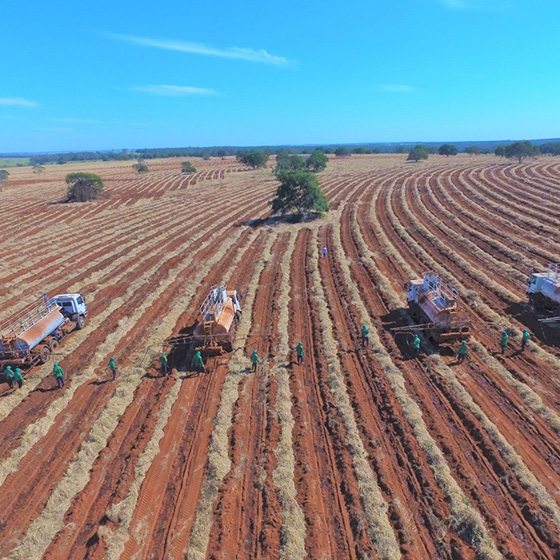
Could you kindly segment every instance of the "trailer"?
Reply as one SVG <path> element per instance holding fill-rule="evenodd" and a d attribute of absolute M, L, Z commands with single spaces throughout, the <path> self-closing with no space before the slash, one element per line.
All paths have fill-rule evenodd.
<path fill-rule="evenodd" d="M 414 327 L 406 327 L 410 330 L 424 330 L 429 338 L 437 342 L 443 342 L 467 339 L 470 335 L 470 328 L 467 315 L 462 311 L 458 303 L 459 295 L 456 289 L 432 271 L 423 274 L 422 278 L 412 280 L 404 287 L 408 289 L 407 301 L 411 316 L 418 324 Z"/>
<path fill-rule="evenodd" d="M 185 333 L 165 340 L 164 347 L 172 353 L 179 347 L 183 348 L 182 354 L 186 352 L 189 356 L 199 351 L 205 357 L 225 354 L 232 351 L 236 328 L 240 318 L 241 312 L 240 296 L 236 290 L 228 290 L 225 285 L 213 285 L 199 308 L 195 324 L 187 328 Z"/>
<path fill-rule="evenodd" d="M 84 328 L 88 314 L 85 299 L 80 293 L 59 294 L 51 298 L 45 294 L 31 305 L 6 322 L 0 325 L 0 371 L 9 365 L 18 367 L 25 372 L 36 365 L 46 363 L 50 358 L 52 353 L 56 353 L 60 342 L 74 330 Z"/>

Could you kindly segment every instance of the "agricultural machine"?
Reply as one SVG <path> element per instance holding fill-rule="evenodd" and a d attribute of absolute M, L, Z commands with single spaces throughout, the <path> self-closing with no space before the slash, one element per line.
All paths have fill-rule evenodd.
<path fill-rule="evenodd" d="M 532 274 L 527 283 L 527 294 L 529 302 L 534 305 L 536 309 L 542 309 L 560 314 L 560 263 L 552 263 L 548 265 L 547 272 L 536 273 Z"/>
<path fill-rule="evenodd" d="M 421 279 L 413 279 L 404 286 L 408 291 L 407 300 L 411 316 L 418 324 L 414 326 L 395 328 L 401 332 L 422 330 L 426 332 L 427 336 L 436 342 L 444 342 L 464 339 L 470 336 L 470 328 L 466 314 L 460 310 L 457 302 L 459 298 L 458 293 L 453 287 L 433 272 L 426 272 Z"/>
<path fill-rule="evenodd" d="M 165 346 L 171 348 L 171 353 L 177 347 L 186 347 L 189 355 L 199 351 L 205 357 L 221 355 L 232 351 L 236 327 L 241 314 L 240 297 L 236 290 L 229 290 L 223 285 L 216 285 L 211 288 L 199 309 L 196 322 L 186 333 L 166 340 Z"/>
<path fill-rule="evenodd" d="M 46 294 L 41 298 L 10 320 L 0 325 L 0 365 L 2 369 L 8 365 L 28 369 L 38 364 L 44 364 L 50 359 L 51 353 L 55 353 L 61 341 L 74 330 L 84 328 L 87 315 L 87 309 L 84 297 L 78 293 L 71 294 L 59 294 L 50 299 Z"/>

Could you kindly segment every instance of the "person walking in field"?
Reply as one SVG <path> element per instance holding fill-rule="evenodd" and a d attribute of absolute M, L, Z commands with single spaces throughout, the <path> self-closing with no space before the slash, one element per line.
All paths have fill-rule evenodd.
<path fill-rule="evenodd" d="M 161 372 L 163 375 L 167 375 L 168 371 L 168 362 L 166 352 L 162 352 L 161 357 L 160 355 L 159 361 Z"/>
<path fill-rule="evenodd" d="M 58 388 L 62 388 L 65 384 L 64 379 L 64 374 L 63 370 L 59 364 L 55 362 L 53 369 L 53 376 L 55 377 L 58 387 Z"/>
<path fill-rule="evenodd" d="M 461 345 L 458 347 L 457 354 L 458 354 L 457 363 L 460 364 L 464 361 L 469 352 L 466 341 L 462 341 Z"/>
<path fill-rule="evenodd" d="M 14 388 L 15 382 L 15 376 L 14 372 L 11 367 L 12 366 L 7 366 L 4 372 L 5 377 L 10 388 L 10 389 Z"/>
<path fill-rule="evenodd" d="M 116 366 L 114 357 L 111 357 L 107 367 L 109 368 L 112 373 L 112 380 L 115 380 L 117 375 L 117 366 Z"/>
<path fill-rule="evenodd" d="M 19 388 L 22 388 L 24 380 L 23 375 L 22 377 L 21 371 L 19 367 L 18 366 L 14 372 L 14 379 L 17 384 L 18 384 Z"/>
<path fill-rule="evenodd" d="M 297 362 L 298 365 L 302 365 L 305 352 L 303 347 L 303 343 L 301 342 L 300 341 L 296 348 Z"/>
<path fill-rule="evenodd" d="M 198 351 L 194 356 L 191 363 L 195 370 L 199 373 L 203 372 L 206 373 L 206 371 L 202 356 L 200 351 Z"/>
<path fill-rule="evenodd" d="M 503 333 L 502 334 L 500 342 L 501 351 L 502 355 L 504 355 L 507 347 L 509 337 L 507 331 L 505 330 L 501 332 Z"/>
<path fill-rule="evenodd" d="M 256 372 L 257 370 L 258 364 L 260 361 L 257 354 L 257 350 L 254 350 L 250 357 L 250 359 L 252 366 L 252 372 Z"/>
<path fill-rule="evenodd" d="M 420 353 L 421 346 L 421 342 L 420 338 L 418 334 L 414 334 L 412 342 L 413 353 L 413 357 L 418 357 Z"/>
<path fill-rule="evenodd" d="M 322 248 L 322 257 L 325 258 L 326 258 L 327 254 L 327 248 L 328 247 L 324 246 Z"/>
<path fill-rule="evenodd" d="M 521 343 L 521 349 L 522 353 L 524 351 L 526 346 L 530 339 L 530 335 L 527 329 L 523 329 Z"/>
<path fill-rule="evenodd" d="M 361 342 L 362 346 L 369 346 L 369 330 L 365 324 L 362 325 L 361 336 Z"/>

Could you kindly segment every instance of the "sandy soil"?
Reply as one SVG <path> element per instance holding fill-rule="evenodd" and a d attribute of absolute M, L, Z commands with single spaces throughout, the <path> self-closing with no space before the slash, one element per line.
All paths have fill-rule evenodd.
<path fill-rule="evenodd" d="M 7 319 L 45 292 L 81 291 L 91 311 L 87 327 L 65 339 L 56 358 L 66 373 L 66 387 L 56 390 L 51 363 L 27 371 L 23 390 L 0 386 L 0 557 L 19 559 L 341 558 L 410 559 L 560 559 L 560 336 L 558 328 L 538 322 L 544 316 L 525 303 L 525 281 L 530 273 L 560 259 L 560 160 L 546 157 L 517 164 L 490 156 L 430 157 L 429 162 L 407 163 L 404 155 L 334 157 L 319 180 L 333 210 L 324 218 L 308 224 L 250 227 L 247 221 L 267 216 L 276 184 L 269 170 L 248 171 L 231 159 L 192 160 L 198 172 L 187 176 L 180 174 L 180 159 L 149 161 L 150 173 L 138 176 L 127 162 L 51 165 L 40 175 L 15 167 L 0 199 L 4 235 L 0 241 L 0 321 Z M 412 359 L 407 337 L 390 330 L 410 324 L 403 284 L 431 268 L 456 285 L 472 324 L 470 360 L 457 365 L 454 344 L 437 346 L 424 338 L 421 356 Z M 246 296 L 234 353 L 208 361 L 209 375 L 193 376 L 185 355 L 176 354 L 173 374 L 162 378 L 154 366 L 166 339 L 191 326 L 210 285 L 223 281 Z M 106 194 L 94 203 L 64 205 L 65 175 L 81 169 L 102 175 Z M 505 357 L 498 350 L 499 333 L 506 327 L 512 333 Z M 256 348 L 262 361 L 256 374 L 249 372 L 248 354 Z M 117 381 L 109 381 L 106 365 L 112 355 L 120 368 Z M 360 327 L 365 321 L 371 329 L 370 347 L 360 347 Z M 520 332 L 527 327 L 532 335 L 530 348 L 520 353 Z M 301 340 L 306 352 L 302 366 L 296 363 L 294 348 Z M 327 259 L 319 257 L 322 245 L 328 248 Z"/>

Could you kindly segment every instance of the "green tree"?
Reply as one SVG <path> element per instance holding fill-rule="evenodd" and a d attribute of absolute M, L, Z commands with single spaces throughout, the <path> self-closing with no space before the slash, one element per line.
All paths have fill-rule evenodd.
<path fill-rule="evenodd" d="M 273 214 L 286 214 L 294 211 L 300 214 L 304 212 L 316 211 L 317 212 L 327 212 L 329 208 L 328 202 L 324 194 L 321 190 L 316 176 L 309 172 L 301 170 L 295 170 L 293 171 L 284 171 L 277 176 L 280 181 L 275 197 L 271 202 Z"/>
<path fill-rule="evenodd" d="M 266 167 L 268 159 L 268 153 L 262 150 L 251 150 L 249 151 L 242 151 L 238 153 L 236 158 L 238 162 L 251 167 L 253 169 L 261 168 L 262 167 Z"/>
<path fill-rule="evenodd" d="M 499 157 L 504 157 L 505 155 L 505 146 L 501 145 L 500 145 L 496 147 L 494 151 L 495 155 Z"/>
<path fill-rule="evenodd" d="M 300 170 L 305 169 L 306 165 L 306 161 L 302 156 L 298 155 L 290 155 L 284 148 L 278 151 L 276 158 L 276 166 L 274 169 L 274 174 L 278 176 L 281 172 L 292 170 Z"/>
<path fill-rule="evenodd" d="M 449 144 L 443 144 L 438 148 L 438 152 L 440 155 L 449 156 L 453 156 L 457 155 L 458 151 L 457 147 L 453 145 Z"/>
<path fill-rule="evenodd" d="M 394 153 L 398 154 L 402 154 L 407 152 L 406 148 L 404 146 L 400 145 L 395 147 Z"/>
<path fill-rule="evenodd" d="M 469 154 L 470 156 L 475 155 L 479 155 L 481 151 L 479 147 L 477 146 L 470 146 L 465 148 L 465 153 Z"/>
<path fill-rule="evenodd" d="M 505 156 L 508 158 L 514 158 L 518 159 L 519 164 L 527 157 L 536 155 L 538 152 L 538 148 L 532 145 L 532 143 L 528 141 L 519 141 L 505 147 Z"/>
<path fill-rule="evenodd" d="M 334 154 L 338 157 L 347 157 L 351 155 L 351 151 L 348 147 L 344 146 L 342 146 L 335 149 Z"/>
<path fill-rule="evenodd" d="M 103 181 L 98 175 L 91 173 L 77 172 L 66 175 L 66 183 L 70 186 L 67 193 L 67 202 L 83 202 L 96 199 L 99 194 L 103 189 Z"/>
<path fill-rule="evenodd" d="M 33 173 L 38 174 L 40 174 L 44 172 L 45 170 L 44 166 L 40 165 L 41 164 L 37 164 L 33 166 Z"/>
<path fill-rule="evenodd" d="M 319 172 L 323 171 L 326 167 L 329 160 L 327 156 L 320 150 L 316 149 L 307 159 L 305 162 L 307 169 L 314 172 Z"/>
<path fill-rule="evenodd" d="M 3 170 L 0 170 L 0 181 L 3 181 L 7 179 L 9 175 L 8 171 L 4 170 L 6 169 L 1 169 Z"/>
<path fill-rule="evenodd" d="M 136 164 L 133 164 L 133 169 L 134 169 L 139 173 L 146 173 L 149 171 L 148 167 L 142 159 L 139 159 Z"/>
<path fill-rule="evenodd" d="M 196 172 L 196 170 L 190 161 L 183 161 L 182 164 L 182 173 L 192 173 Z"/>
<path fill-rule="evenodd" d="M 408 156 L 407 161 L 413 161 L 418 162 L 419 160 L 428 159 L 429 155 L 429 151 L 426 145 L 421 144 L 416 146 L 410 151 Z"/>

